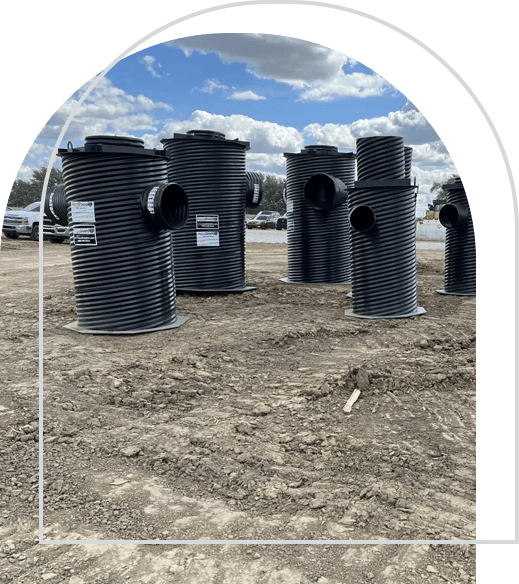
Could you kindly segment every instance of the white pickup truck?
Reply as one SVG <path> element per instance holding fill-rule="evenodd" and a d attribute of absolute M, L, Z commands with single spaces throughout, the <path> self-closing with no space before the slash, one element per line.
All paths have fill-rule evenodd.
<path fill-rule="evenodd" d="M 36 201 L 28 205 L 19 211 L 12 210 L 5 213 L 2 229 L 5 236 L 12 239 L 16 239 L 21 235 L 28 235 L 32 241 L 39 241 L 39 232 L 40 202 Z M 44 214 L 43 217 L 43 232 L 45 238 L 54 243 L 59 243 L 69 238 L 70 234 L 69 228 L 56 225 Z"/>

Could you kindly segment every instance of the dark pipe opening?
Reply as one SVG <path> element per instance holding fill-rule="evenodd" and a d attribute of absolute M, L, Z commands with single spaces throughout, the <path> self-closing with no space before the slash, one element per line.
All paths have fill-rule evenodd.
<path fill-rule="evenodd" d="M 169 183 L 161 194 L 160 201 L 160 212 L 169 229 L 177 229 L 181 227 L 186 223 L 189 214 L 188 203 L 188 199 L 184 189 L 175 183 Z"/>
<path fill-rule="evenodd" d="M 359 206 L 354 208 L 351 212 L 349 216 L 350 223 L 352 228 L 358 231 L 368 231 L 373 228 L 376 222 L 376 217 L 374 211 L 368 206 Z"/>
<path fill-rule="evenodd" d="M 305 198 L 310 205 L 318 209 L 324 209 L 328 207 L 332 204 L 335 194 L 335 189 L 333 181 L 327 175 L 321 174 L 317 174 L 310 178 L 305 185 Z"/>
<path fill-rule="evenodd" d="M 304 187 L 304 196 L 308 204 L 313 208 L 319 210 L 331 210 L 339 206 L 347 200 L 347 189 L 343 182 L 325 173 L 318 173 L 309 178 Z"/>
<path fill-rule="evenodd" d="M 445 204 L 440 210 L 439 215 L 439 219 L 442 225 L 447 228 L 461 228 L 464 224 L 466 220 L 466 215 L 460 207 L 454 204 Z"/>
<path fill-rule="evenodd" d="M 181 186 L 175 183 L 156 183 L 145 190 L 142 197 L 141 202 L 142 207 L 145 218 L 156 228 L 164 230 L 172 230 L 181 228 L 186 222 L 189 216 L 189 207 L 187 194 Z"/>

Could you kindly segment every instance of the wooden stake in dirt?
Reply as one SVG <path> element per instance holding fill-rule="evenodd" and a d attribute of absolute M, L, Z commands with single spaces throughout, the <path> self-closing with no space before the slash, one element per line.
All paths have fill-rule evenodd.
<path fill-rule="evenodd" d="M 350 413 L 353 405 L 357 400 L 360 394 L 361 393 L 359 389 L 355 389 L 345 405 L 343 409 L 343 412 L 348 413 Z"/>

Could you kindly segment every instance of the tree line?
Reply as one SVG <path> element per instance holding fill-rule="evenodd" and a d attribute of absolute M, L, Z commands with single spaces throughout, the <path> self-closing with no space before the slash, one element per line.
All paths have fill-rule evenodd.
<path fill-rule="evenodd" d="M 24 207 L 33 202 L 41 200 L 44 181 L 47 169 L 46 167 L 41 167 L 33 171 L 31 179 L 27 180 L 17 179 L 13 184 L 8 201 L 8 206 L 13 207 Z M 61 171 L 53 167 L 51 170 L 48 186 L 49 188 L 57 184 L 63 184 L 63 179 Z"/>
<path fill-rule="evenodd" d="M 15 207 L 23 207 L 35 201 L 41 200 L 42 190 L 46 172 L 46 167 L 42 167 L 34 170 L 30 180 L 17 179 L 14 183 L 8 201 L 8 206 Z M 278 176 L 265 173 L 257 173 L 261 175 L 263 183 L 263 191 L 262 202 L 255 211 L 269 210 L 276 211 L 283 215 L 286 211 L 286 206 L 283 200 L 283 191 L 285 180 Z M 63 183 L 63 177 L 61 171 L 53 167 L 51 170 L 48 187 Z"/>
<path fill-rule="evenodd" d="M 41 199 L 42 190 L 46 172 L 46 167 L 41 167 L 38 169 L 34 170 L 30 180 L 17 179 L 14 183 L 8 201 L 8 205 L 12 207 L 23 207 L 33 202 Z M 285 184 L 285 180 L 278 176 L 260 172 L 263 183 L 263 191 L 262 202 L 255 211 L 269 210 L 276 211 L 283 215 L 286 211 L 286 206 L 283 200 L 283 191 Z M 433 183 L 430 192 L 436 194 L 439 199 L 446 198 L 446 192 L 443 188 L 443 185 L 453 183 L 458 175 L 451 175 L 446 181 Z M 48 187 L 63 183 L 63 179 L 61 171 L 53 167 L 51 170 Z"/>
<path fill-rule="evenodd" d="M 283 190 L 285 183 L 284 179 L 275 175 L 263 173 L 258 173 L 262 177 L 263 189 L 262 199 L 261 203 L 255 211 L 258 212 L 265 210 L 276 211 L 283 215 L 286 211 L 286 206 L 283 200 Z"/>

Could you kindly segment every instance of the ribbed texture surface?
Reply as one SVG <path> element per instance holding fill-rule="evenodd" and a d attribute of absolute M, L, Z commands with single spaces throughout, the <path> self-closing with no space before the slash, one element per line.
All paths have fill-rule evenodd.
<path fill-rule="evenodd" d="M 44 213 L 55 223 L 63 226 L 67 226 L 67 205 L 65 185 L 64 184 L 55 185 L 47 190 L 44 205 Z"/>
<path fill-rule="evenodd" d="M 116 331 L 150 329 L 174 323 L 177 318 L 171 232 L 167 231 L 156 231 L 143 220 L 140 205 L 140 195 L 150 183 L 167 181 L 166 158 L 139 155 L 137 148 L 135 155 L 83 153 L 62 153 L 63 172 L 69 206 L 68 223 L 74 227 L 81 224 L 72 222 L 70 203 L 74 201 L 94 201 L 97 246 L 75 245 L 71 240 L 71 250 L 79 325 L 89 330 Z"/>
<path fill-rule="evenodd" d="M 362 188 L 351 190 L 349 201 L 350 209 L 360 206 L 369 206 L 374 212 L 376 219 L 375 225 L 368 231 L 351 230 L 352 278 L 353 313 L 360 316 L 377 317 L 398 317 L 412 314 L 417 311 L 416 225 L 415 216 L 416 199 L 414 187 L 379 187 L 375 188 Z M 357 160 L 359 177 L 365 180 L 404 179 L 405 170 L 404 143 L 401 137 L 382 137 L 362 138 L 357 140 Z"/>
<path fill-rule="evenodd" d="M 304 197 L 304 186 L 310 177 L 318 173 L 325 173 L 339 179 L 348 187 L 352 187 L 355 179 L 355 155 L 351 153 L 338 153 L 336 147 L 315 146 L 305 148 L 306 153 L 286 154 L 286 186 L 287 210 L 292 204 L 292 211 L 287 211 L 288 269 L 288 281 L 295 283 L 335 284 L 345 284 L 350 282 L 351 274 L 351 266 L 349 232 L 349 212 L 347 202 L 327 213 L 310 207 Z"/>
<path fill-rule="evenodd" d="M 247 171 L 245 174 L 245 182 L 246 204 L 246 208 L 252 210 L 257 208 L 261 204 L 263 191 L 263 181 L 261 175 L 256 172 Z"/>
<path fill-rule="evenodd" d="M 221 138 L 213 138 L 211 133 L 197 133 L 197 135 L 182 135 L 162 140 L 164 147 L 170 154 L 168 165 L 169 180 L 182 186 L 189 198 L 190 216 L 184 227 L 173 235 L 175 259 L 175 273 L 177 290 L 187 292 L 192 290 L 215 291 L 225 289 L 238 290 L 246 286 L 245 261 L 245 186 L 246 146 L 242 143 Z M 196 216 L 218 216 L 219 228 L 219 246 L 197 246 Z"/>
<path fill-rule="evenodd" d="M 456 183 L 444 185 L 444 189 L 448 191 L 447 202 L 464 207 L 468 210 L 468 218 L 462 229 L 451 227 L 446 228 L 445 260 L 445 292 L 452 294 L 459 294 L 476 295 L 476 252 L 474 228 L 467 197 L 461 179 L 456 179 Z"/>
<path fill-rule="evenodd" d="M 413 150 L 412 147 L 405 146 L 404 148 L 405 168 L 405 178 L 410 179 L 411 177 L 412 158 L 412 154 Z"/>
<path fill-rule="evenodd" d="M 405 179 L 405 164 L 404 141 L 402 137 L 394 136 L 377 136 L 357 139 L 356 145 L 357 161 L 357 180 Z"/>

